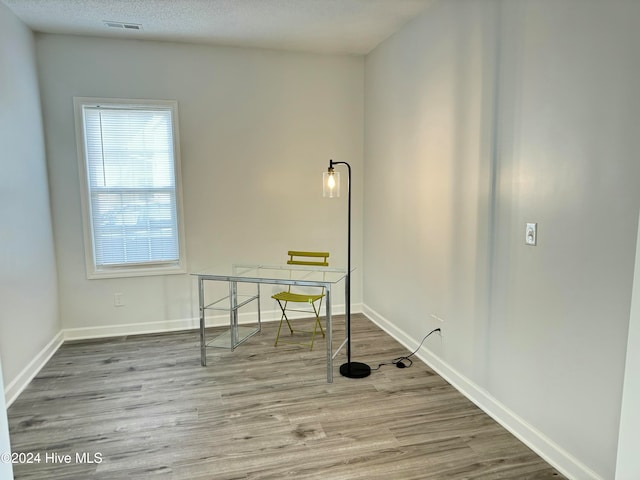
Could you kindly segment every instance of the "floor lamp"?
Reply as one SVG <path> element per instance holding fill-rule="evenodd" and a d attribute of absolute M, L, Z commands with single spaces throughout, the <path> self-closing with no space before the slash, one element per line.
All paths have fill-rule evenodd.
<path fill-rule="evenodd" d="M 346 165 L 348 170 L 348 180 L 347 184 L 348 198 L 348 236 L 347 259 L 347 266 L 345 294 L 345 319 L 347 339 L 347 362 L 340 366 L 340 374 L 349 378 L 363 378 L 369 376 L 371 372 L 371 368 L 365 363 L 351 361 L 351 334 L 350 297 L 351 283 L 350 279 L 351 271 L 351 166 L 346 162 L 336 162 L 330 160 L 328 171 L 323 173 L 323 196 L 331 198 L 340 197 L 340 179 L 339 172 L 334 172 L 334 165 Z"/>

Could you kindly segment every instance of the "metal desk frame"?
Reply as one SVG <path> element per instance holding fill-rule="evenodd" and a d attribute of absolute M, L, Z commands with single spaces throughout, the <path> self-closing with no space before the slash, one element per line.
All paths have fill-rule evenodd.
<path fill-rule="evenodd" d="M 194 273 L 198 280 L 199 302 L 201 366 L 207 366 L 206 353 L 207 345 L 205 337 L 205 310 L 224 310 L 230 312 L 230 323 L 231 349 L 233 349 L 261 330 L 260 309 L 260 284 L 293 285 L 311 287 L 324 287 L 325 291 L 326 346 L 327 362 L 327 383 L 333 383 L 333 361 L 341 349 L 349 342 L 347 336 L 334 353 L 332 343 L 332 300 L 331 295 L 333 286 L 346 277 L 346 270 L 324 267 L 301 267 L 289 265 L 233 265 L 230 273 L 216 273 L 215 269 L 210 272 Z M 238 309 L 255 300 L 258 304 L 258 327 L 243 338 L 238 338 Z M 220 281 L 229 283 L 229 295 L 205 305 L 204 281 Z M 237 292 L 237 283 L 254 283 L 257 287 L 257 294 L 241 298 Z M 218 307 L 225 300 L 229 300 L 229 307 Z M 345 290 L 349 286 L 345 284 Z"/>

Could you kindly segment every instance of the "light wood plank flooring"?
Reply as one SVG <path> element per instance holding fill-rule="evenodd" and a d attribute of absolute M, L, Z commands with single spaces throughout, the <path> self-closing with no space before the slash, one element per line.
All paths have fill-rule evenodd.
<path fill-rule="evenodd" d="M 145 478 L 238 480 L 259 479 L 387 480 L 432 479 L 542 479 L 563 477 L 417 359 L 411 368 L 400 369 L 388 364 L 365 379 L 346 379 L 337 373 L 345 355 L 336 358 L 334 384 L 326 384 L 325 342 L 320 338 L 312 352 L 298 346 L 273 346 L 277 323 L 264 324 L 262 332 L 234 351 L 209 349 L 208 367 L 200 367 L 197 331 L 117 338 L 64 344 L 8 410 L 13 452 L 41 453 L 40 463 L 14 465 L 15 479 L 104 479 Z M 409 352 L 363 316 L 353 316 L 353 360 L 364 361 L 373 367 Z M 70 464 L 51 459 L 53 454 L 71 456 Z M 335 338 L 344 338 L 338 325 Z"/>

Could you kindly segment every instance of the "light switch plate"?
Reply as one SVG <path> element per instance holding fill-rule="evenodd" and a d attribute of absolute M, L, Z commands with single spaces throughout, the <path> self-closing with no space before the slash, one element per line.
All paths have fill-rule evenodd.
<path fill-rule="evenodd" d="M 537 242 L 537 223 L 526 223 L 525 238 L 525 244 L 531 246 L 536 246 Z"/>

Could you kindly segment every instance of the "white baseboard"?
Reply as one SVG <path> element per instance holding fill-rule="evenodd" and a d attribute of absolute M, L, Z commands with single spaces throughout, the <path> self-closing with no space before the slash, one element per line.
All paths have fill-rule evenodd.
<path fill-rule="evenodd" d="M 585 465 L 544 434 L 528 423 L 494 397 L 487 391 L 463 375 L 441 358 L 436 355 L 426 347 L 422 346 L 415 355 L 466 397 L 551 465 L 568 478 L 583 480 L 604 480 L 600 476 Z M 364 304 L 362 313 L 410 351 L 416 350 L 420 341 L 410 337 L 388 320 Z"/>
<path fill-rule="evenodd" d="M 64 329 L 64 341 L 90 339 L 169 332 L 174 331 L 191 330 L 195 330 L 199 328 L 199 318 L 185 318 L 187 319 L 168 320 L 117 325 L 109 325 Z M 229 325 L 229 314 L 220 314 L 206 317 L 205 322 L 207 327 L 213 327 Z M 244 324 L 257 322 L 257 313 L 253 312 L 242 313 L 239 314 L 239 323 Z M 261 321 L 269 321 L 275 318 L 275 312 L 261 312 Z"/>
<path fill-rule="evenodd" d="M 7 409 L 11 405 L 39 372 L 63 343 L 64 339 L 63 331 L 61 331 L 32 359 L 29 363 L 5 388 L 5 396 Z"/>
<path fill-rule="evenodd" d="M 199 328 L 199 318 L 188 318 L 184 319 L 116 325 L 108 325 L 91 327 L 69 328 L 63 330 L 65 341 L 134 335 L 158 333 L 187 330 L 194 330 Z M 230 321 L 228 312 L 222 314 L 207 316 L 205 322 L 207 327 L 228 326 Z M 280 310 L 261 310 L 261 322 L 276 321 L 280 319 Z M 257 312 L 239 312 L 239 324 L 257 323 Z M 332 309 L 334 315 L 344 314 L 344 306 L 339 305 Z M 296 313 L 287 315 L 291 318 L 301 318 L 308 316 L 303 313 Z"/>

